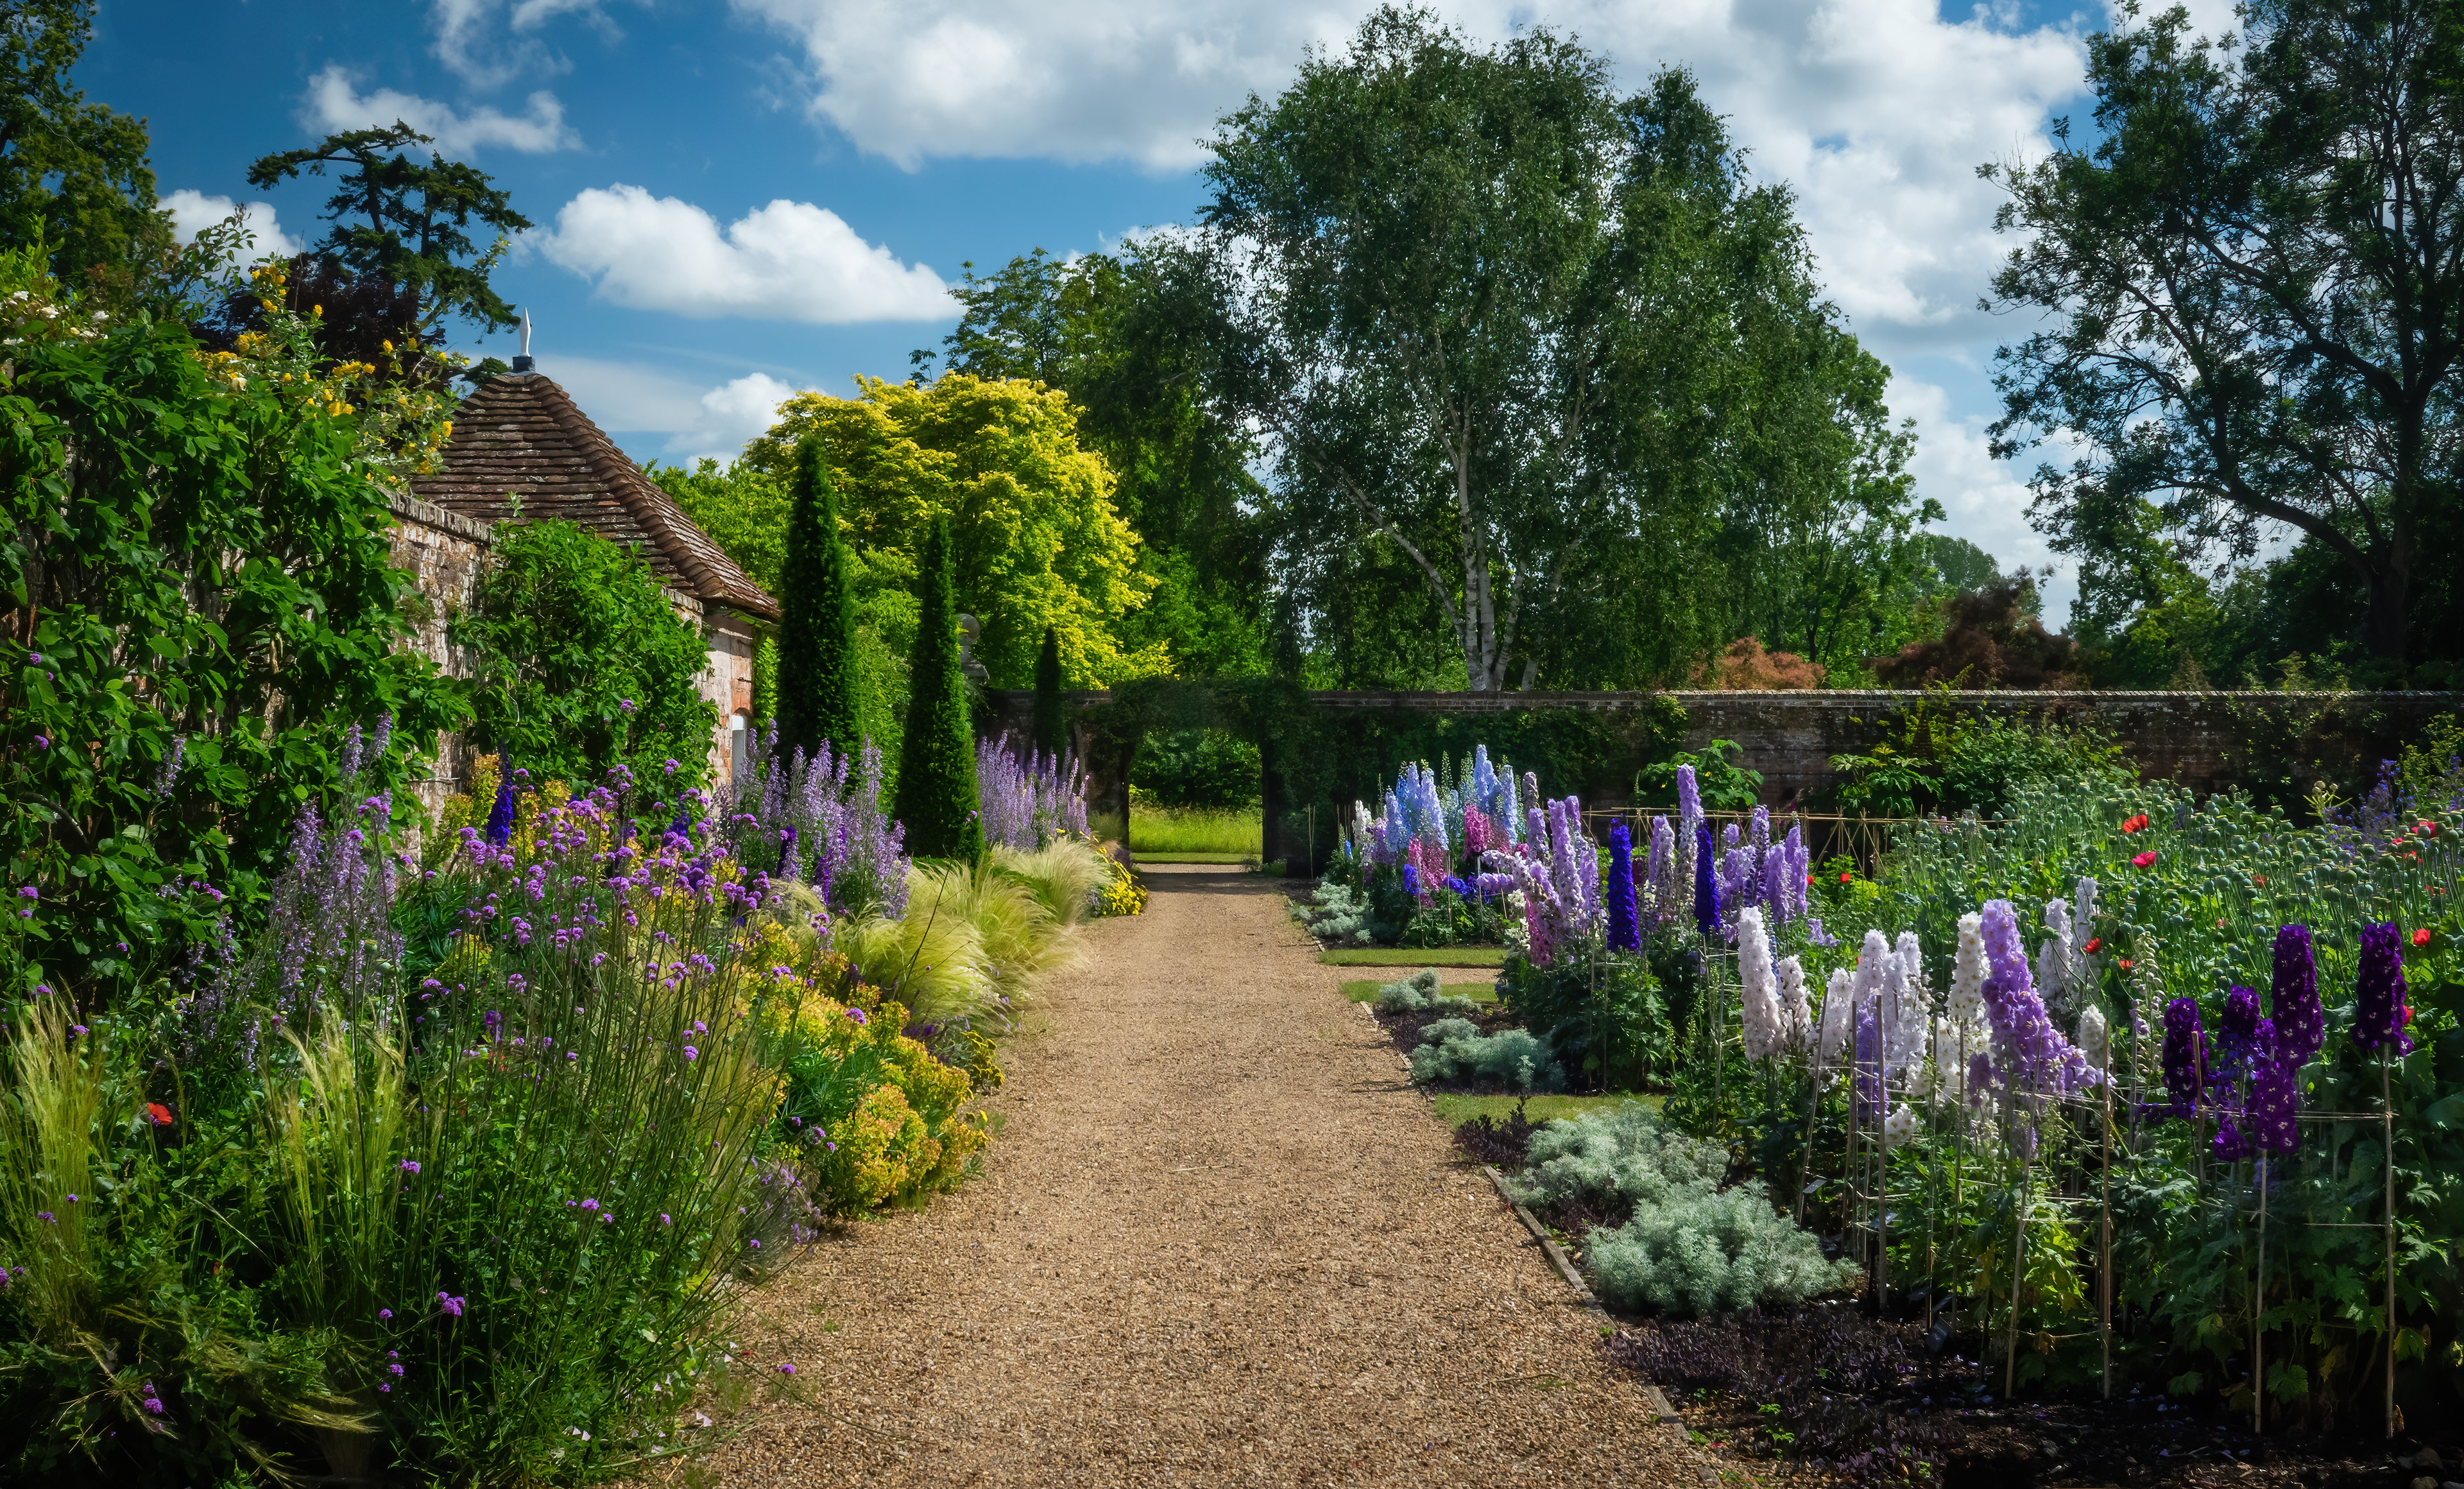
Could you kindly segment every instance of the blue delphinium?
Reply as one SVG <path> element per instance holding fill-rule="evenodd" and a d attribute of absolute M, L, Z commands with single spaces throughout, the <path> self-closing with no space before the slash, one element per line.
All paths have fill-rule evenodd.
<path fill-rule="evenodd" d="M 1607 948 L 1613 951 L 1639 951 L 1640 943 L 1636 899 L 1631 834 L 1628 825 L 1621 821 L 1614 824 L 1610 832 L 1611 866 L 1605 896 L 1607 918 Z"/>
<path fill-rule="evenodd" d="M 500 751 L 498 758 L 498 790 L 482 835 L 491 846 L 501 848 L 509 843 L 515 820 L 515 803 L 513 784 L 513 771 L 508 755 Z"/>
<path fill-rule="evenodd" d="M 1696 826 L 1695 882 L 1694 917 L 1698 930 L 1707 942 L 1719 935 L 1721 925 L 1721 903 L 1714 859 L 1713 838 L 1708 823 L 1698 822 Z"/>

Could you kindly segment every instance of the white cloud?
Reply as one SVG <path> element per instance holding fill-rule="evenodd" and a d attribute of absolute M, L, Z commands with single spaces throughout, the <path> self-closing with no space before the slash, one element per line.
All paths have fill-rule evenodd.
<path fill-rule="evenodd" d="M 2039 574 L 2044 616 L 2050 629 L 2064 630 L 2077 590 L 2076 571 L 2052 551 L 2045 539 L 2026 520 L 2032 494 L 2019 468 L 1991 458 L 1987 430 L 1991 417 L 1954 413 L 1947 390 L 1936 385 L 1895 375 L 1887 391 L 1893 413 L 1915 419 L 1920 442 L 1912 467 L 1919 492 L 1941 502 L 1948 516 L 1936 529 L 1970 541 L 1992 555 L 2005 574 L 2024 564 Z M 2067 457 L 2060 449 L 2041 453 L 2058 464 Z"/>
<path fill-rule="evenodd" d="M 431 8 L 432 54 L 458 77 L 475 88 L 495 88 L 526 74 L 552 75 L 571 70 L 569 61 L 531 34 L 560 15 L 577 14 L 605 39 L 614 41 L 622 34 L 597 0 L 516 0 L 508 11 L 503 0 L 435 0 Z M 495 23 L 500 13 L 506 16 L 506 30 L 500 34 Z"/>
<path fill-rule="evenodd" d="M 1982 370 L 2008 328 L 1975 308 L 2011 244 L 1991 227 L 2002 193 L 1974 174 L 1978 165 L 2041 158 L 2054 113 L 2085 112 L 2083 31 L 2110 18 L 2098 12 L 2023 30 L 2004 3 L 1951 19 L 1937 0 L 1460 0 L 1444 10 L 1476 37 L 1495 40 L 1542 22 L 1609 56 L 1622 88 L 1637 89 L 1661 65 L 1684 65 L 1749 156 L 1757 177 L 1793 186 L 1824 286 L 1868 348 L 1894 364 L 1921 357 L 1953 374 L 1950 388 L 1898 379 L 1892 407 L 1921 423 L 1920 488 L 1953 511 L 1953 526 L 2010 564 L 2044 562 L 2043 540 L 2026 525 L 2022 474 L 1990 459 L 1981 419 L 1950 411 L 1992 405 Z M 808 112 L 862 149 L 911 168 L 938 156 L 1127 162 L 1158 171 L 1189 168 L 1206 157 L 1199 140 L 1252 91 L 1270 96 L 1291 78 L 1307 45 L 1343 45 L 1373 0 L 1026 0 L 996 9 L 965 0 L 734 0 L 795 40 L 811 78 Z M 2201 29 L 2212 30 L 2228 0 L 2199 0 Z"/>
<path fill-rule="evenodd" d="M 587 415 L 612 433 L 667 435 L 662 455 L 686 463 L 706 456 L 729 462 L 738 456 L 745 442 L 769 429 L 781 402 L 803 389 L 761 372 L 750 373 L 708 389 L 640 364 L 579 357 L 541 355 L 540 370 L 560 383 Z M 638 450 L 641 440 L 623 441 Z"/>
<path fill-rule="evenodd" d="M 836 213 L 808 203 L 777 199 L 721 229 L 716 219 L 697 206 L 623 184 L 582 191 L 560 211 L 554 230 L 537 244 L 552 261 L 594 282 L 600 295 L 620 305 L 707 319 L 728 315 L 827 324 L 878 321 L 926 321 L 951 318 L 957 310 L 946 286 L 927 265 L 903 265 L 888 248 L 868 244 Z"/>
<path fill-rule="evenodd" d="M 185 187 L 161 198 L 159 205 L 171 215 L 177 239 L 184 244 L 193 241 L 202 230 L 229 219 L 236 210 L 245 211 L 244 225 L 253 235 L 253 244 L 239 257 L 244 266 L 275 257 L 287 257 L 300 253 L 305 246 L 281 230 L 274 205 L 261 199 L 238 205 L 231 197 L 206 194 Z"/>
<path fill-rule="evenodd" d="M 553 93 L 542 90 L 529 95 L 527 113 L 511 117 L 487 104 L 463 112 L 447 103 L 384 87 L 361 95 L 350 74 L 339 64 L 330 64 L 312 78 L 301 104 L 301 118 L 316 132 L 335 132 L 389 125 L 399 121 L 433 138 L 440 151 L 462 155 L 494 146 L 528 154 L 580 148 L 581 139 L 563 121 L 561 104 Z"/>
<path fill-rule="evenodd" d="M 1053 0 L 994 8 L 960 0 L 920 0 L 886 7 L 853 0 L 737 0 L 737 6 L 799 37 L 819 83 L 810 109 L 860 145 L 911 169 L 932 156 L 1044 156 L 1077 162 L 1126 158 L 1157 170 L 1187 167 L 1202 156 L 1195 140 L 1251 89 L 1270 93 L 1290 76 L 1305 43 L 1337 41 L 1352 31 L 1353 16 L 1286 0 Z"/>
<path fill-rule="evenodd" d="M 1666 62 L 1688 66 L 1766 177 L 1793 183 L 1831 292 L 1861 328 L 1881 330 L 1883 353 L 1974 340 L 1973 305 L 2002 248 L 1990 228 L 1997 191 L 1973 176 L 1979 163 L 2035 155 L 2047 147 L 2046 114 L 2079 93 L 2085 52 L 2070 26 L 2013 32 L 1982 10 L 1969 21 L 1946 22 L 1935 0 L 1698 0 L 1643 7 L 1621 0 L 1571 0 L 1538 11 L 1513 0 L 1474 0 L 1456 12 L 1473 35 L 1498 39 L 1536 19 L 1573 33 L 1613 59 L 1628 88 Z M 1124 159 L 1157 170 L 1186 168 L 1205 158 L 1199 139 L 1252 90 L 1270 95 L 1291 77 L 1306 46 L 1344 43 L 1368 4 L 1328 7 L 1314 0 L 1037 0 L 994 10 L 961 0 L 883 6 L 865 0 L 736 0 L 798 39 L 815 80 L 809 109 L 862 148 L 912 168 L 931 157 L 1043 157 L 1073 162 Z"/>

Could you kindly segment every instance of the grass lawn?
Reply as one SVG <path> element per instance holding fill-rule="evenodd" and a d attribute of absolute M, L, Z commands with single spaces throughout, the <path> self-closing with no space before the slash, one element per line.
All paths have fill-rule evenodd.
<path fill-rule="evenodd" d="M 1162 852 L 1133 849 L 1134 856 L 1140 864 L 1209 864 L 1239 865 L 1254 862 L 1257 856 L 1255 852 Z"/>
<path fill-rule="evenodd" d="M 1130 811 L 1129 846 L 1133 854 L 1222 853 L 1256 857 L 1262 850 L 1262 812 L 1256 809 L 1241 811 L 1140 807 Z"/>
<path fill-rule="evenodd" d="M 1537 1122 L 1571 1117 L 1593 1110 L 1614 1110 L 1629 1100 L 1657 1110 L 1663 1099 L 1654 1094 L 1586 1096 L 1541 1094 L 1531 1096 L 1525 1109 L 1528 1119 Z M 1518 1098 L 1507 1095 L 1481 1095 L 1454 1092 L 1433 1093 L 1432 1105 L 1437 1116 L 1451 1129 L 1485 1115 L 1502 1122 L 1515 1110 Z"/>
<path fill-rule="evenodd" d="M 1323 965 L 1423 967 L 1502 967 L 1508 952 L 1503 947 L 1462 947 L 1412 949 L 1373 947 L 1334 948 L 1322 952 L 1319 959 Z"/>
<path fill-rule="evenodd" d="M 1477 1003 L 1493 1003 L 1497 1000 L 1492 981 L 1455 983 L 1445 983 L 1441 980 L 1441 991 L 1451 994 L 1467 997 Z M 1384 983 L 1375 980 L 1348 981 L 1341 987 L 1345 996 L 1355 1003 L 1368 1003 L 1374 1001 Z"/>

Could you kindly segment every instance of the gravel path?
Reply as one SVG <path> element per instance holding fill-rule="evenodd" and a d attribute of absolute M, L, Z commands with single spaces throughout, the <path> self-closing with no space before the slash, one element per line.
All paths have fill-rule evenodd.
<path fill-rule="evenodd" d="M 1232 870 L 1158 865 L 1146 915 L 1090 925 L 1089 957 L 1049 989 L 1009 1053 L 1008 1083 L 990 1104 L 1007 1119 L 981 1178 L 916 1213 L 848 1227 L 762 1293 L 737 1334 L 748 1363 L 797 1365 L 735 1418 L 736 1438 L 675 1476 L 684 1482 L 738 1485 L 1653 1484 L 1694 1487 L 1691 1457 L 1651 1420 L 1636 1384 L 1604 1361 L 1598 1331 L 1476 1169 L 1459 1160 L 1374 1024 L 1337 993 L 1345 969 L 1320 967 L 1267 883 Z"/>

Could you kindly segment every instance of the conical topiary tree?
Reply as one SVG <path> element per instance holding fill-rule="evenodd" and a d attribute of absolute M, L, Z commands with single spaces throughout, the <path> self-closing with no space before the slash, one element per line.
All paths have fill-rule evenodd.
<path fill-rule="evenodd" d="M 791 512 L 781 570 L 781 617 L 779 633 L 775 704 L 780 750 L 814 751 L 825 740 L 841 755 L 860 747 L 854 611 L 847 551 L 839 537 L 835 495 L 818 438 L 808 437 L 800 444 Z"/>
<path fill-rule="evenodd" d="M 976 768 L 976 747 L 960 662 L 953 544 L 946 516 L 935 516 L 921 559 L 918 630 L 911 658 L 910 696 L 894 805 L 909 853 L 916 858 L 976 859 L 983 850 Z"/>
<path fill-rule="evenodd" d="M 1062 691 L 1063 677 L 1056 629 L 1047 626 L 1035 668 L 1031 723 L 1032 744 L 1036 750 L 1056 758 L 1068 744 L 1068 732 Z"/>

